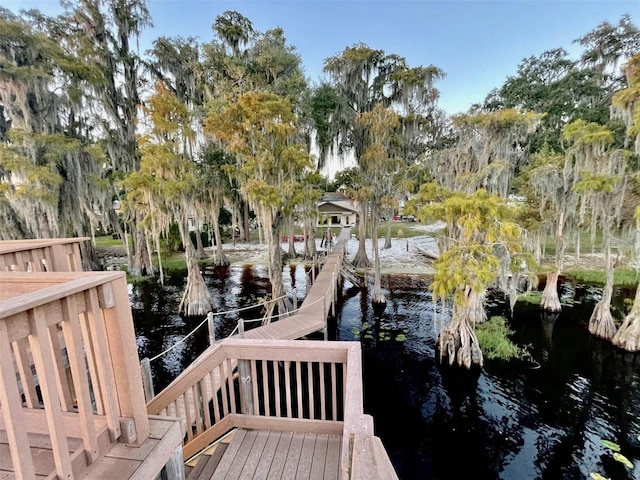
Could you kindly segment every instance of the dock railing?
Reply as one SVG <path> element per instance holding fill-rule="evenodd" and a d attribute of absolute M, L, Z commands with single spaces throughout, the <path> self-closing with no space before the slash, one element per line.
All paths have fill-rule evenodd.
<path fill-rule="evenodd" d="M 323 433 L 342 435 L 342 456 L 340 462 L 343 479 L 351 478 L 355 436 L 373 436 L 373 421 L 363 411 L 360 343 L 354 342 L 246 339 L 228 338 L 217 344 L 194 367 L 179 377 L 147 404 L 147 410 L 150 415 L 163 415 L 183 418 L 188 427 L 183 452 L 184 459 L 189 459 L 234 428 L 265 429 L 284 431 Z"/>
<path fill-rule="evenodd" d="M 85 241 L 91 240 L 87 237 L 78 237 L 74 238 L 4 241 L 0 242 L 0 272 L 8 271 L 23 272 L 49 272 L 82 271 L 82 261 L 80 251 L 80 244 Z"/>
<path fill-rule="evenodd" d="M 58 478 L 74 478 L 74 473 L 95 462 L 101 456 L 101 444 L 118 441 L 138 445 L 149 437 L 149 422 L 146 411 L 134 331 L 124 272 L 67 272 L 27 273 L 14 271 L 0 273 L 0 391 L 1 429 L 6 431 L 15 478 L 35 478 L 34 465 L 37 461 L 30 448 L 31 436 L 41 434 L 49 436 Z M 82 439 L 82 448 L 69 452 L 68 438 Z"/>

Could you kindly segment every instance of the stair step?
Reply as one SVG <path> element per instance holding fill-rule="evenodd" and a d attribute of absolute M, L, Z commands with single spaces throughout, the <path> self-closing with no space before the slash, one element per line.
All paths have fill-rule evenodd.
<path fill-rule="evenodd" d="M 211 455 L 202 455 L 195 466 L 186 478 L 189 480 L 209 480 L 213 474 L 228 446 L 228 443 L 219 443 Z"/>

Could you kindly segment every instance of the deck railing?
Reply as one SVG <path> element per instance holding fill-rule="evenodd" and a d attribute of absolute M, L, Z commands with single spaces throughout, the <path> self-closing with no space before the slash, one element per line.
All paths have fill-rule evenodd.
<path fill-rule="evenodd" d="M 335 434 L 343 436 L 341 466 L 342 478 L 351 478 L 355 436 L 373 436 L 372 418 L 363 412 L 360 344 L 355 342 L 337 342 L 242 339 L 229 338 L 221 342 L 147 404 L 148 414 L 183 418 L 188 426 L 183 453 L 185 459 L 189 459 L 235 427 Z"/>
<path fill-rule="evenodd" d="M 87 237 L 78 238 L 5 241 L 0 242 L 0 272 L 9 271 L 25 272 L 82 271 L 82 262 L 80 252 L 80 243 L 91 239 Z"/>
<path fill-rule="evenodd" d="M 43 434 L 49 436 L 58 478 L 73 478 L 75 471 L 96 461 L 100 455 L 100 446 L 105 440 L 141 444 L 149 435 L 149 423 L 145 406 L 136 343 L 124 272 L 108 272 L 26 273 L 14 271 L 0 273 L 0 403 L 2 423 L 0 429 L 6 431 L 16 478 L 35 478 L 35 458 L 31 455 L 30 444 L 31 434 Z M 79 451 L 69 452 L 68 438 L 82 438 L 83 446 Z"/>

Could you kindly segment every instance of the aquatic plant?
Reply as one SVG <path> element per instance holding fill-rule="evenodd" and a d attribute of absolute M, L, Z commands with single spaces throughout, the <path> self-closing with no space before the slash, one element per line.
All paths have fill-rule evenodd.
<path fill-rule="evenodd" d="M 505 317 L 499 316 L 493 316 L 486 322 L 477 326 L 475 333 L 485 358 L 490 359 L 494 359 L 509 360 L 513 358 L 522 358 L 526 353 L 526 349 L 512 342 L 509 337 L 513 332 L 506 323 Z"/>

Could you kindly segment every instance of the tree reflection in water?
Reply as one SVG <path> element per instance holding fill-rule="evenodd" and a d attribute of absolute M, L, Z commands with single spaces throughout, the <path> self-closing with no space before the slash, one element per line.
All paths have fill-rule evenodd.
<path fill-rule="evenodd" d="M 585 479 L 592 471 L 614 479 L 632 479 L 640 467 L 640 374 L 640 356 L 622 352 L 605 342 L 590 337 L 586 324 L 599 295 L 597 287 L 575 285 L 560 292 L 567 305 L 557 316 L 541 315 L 536 305 L 517 304 L 510 319 L 514 342 L 528 346 L 530 357 L 514 362 L 488 361 L 483 370 L 466 371 L 439 366 L 435 358 L 435 341 L 439 320 L 434 323 L 428 277 L 399 275 L 386 277 L 382 286 L 388 291 L 388 307 L 377 317 L 370 307 L 368 287 L 354 287 L 346 280 L 342 288 L 337 317 L 330 325 L 330 339 L 362 341 L 365 411 L 373 415 L 376 432 L 386 447 L 401 479 L 405 480 L 430 478 Z M 200 321 L 184 320 L 176 314 L 183 279 L 171 279 L 164 288 L 154 282 L 133 287 L 131 295 L 140 356 L 153 356 L 186 334 Z M 254 304 L 269 292 L 266 267 L 232 267 L 207 273 L 206 280 L 222 311 Z M 189 364 L 208 345 L 205 327 L 169 359 L 152 362 L 157 392 L 175 376 L 175 371 Z M 289 292 L 294 284 L 301 302 L 305 295 L 308 277 L 304 267 L 286 267 L 283 276 Z M 601 439 L 616 442 L 636 467 L 632 471 L 613 459 L 612 453 L 600 443 Z M 236 313 L 216 320 L 216 337 L 230 334 L 241 315 Z M 244 319 L 259 317 L 259 308 L 241 312 Z M 447 318 L 447 307 L 437 306 L 438 317 Z M 359 335 L 364 321 L 369 324 L 368 335 Z M 614 301 L 621 311 L 620 294 Z M 493 306 L 500 314 L 505 306 Z"/>

